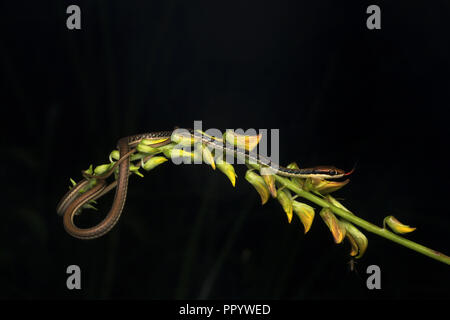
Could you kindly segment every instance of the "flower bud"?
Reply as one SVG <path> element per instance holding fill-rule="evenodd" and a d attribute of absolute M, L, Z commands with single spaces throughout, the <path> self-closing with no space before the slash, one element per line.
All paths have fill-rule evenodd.
<path fill-rule="evenodd" d="M 292 177 L 291 180 L 293 182 L 298 186 L 301 188 L 303 188 L 304 183 L 304 179 L 300 178 Z M 294 162 L 292 163 L 291 163 L 286 167 L 289 169 L 299 169 L 299 166 Z"/>
<path fill-rule="evenodd" d="M 223 137 L 225 141 L 242 149 L 249 151 L 253 150 L 259 143 L 262 136 L 262 134 L 260 134 L 253 136 L 249 136 L 237 134 L 232 130 L 228 130 L 224 133 Z"/>
<path fill-rule="evenodd" d="M 395 232 L 401 234 L 408 233 L 414 231 L 416 228 L 411 227 L 403 224 L 394 217 L 392 216 L 388 216 L 384 219 L 383 224 L 384 229 L 385 228 L 386 224 Z"/>
<path fill-rule="evenodd" d="M 308 232 L 311 226 L 314 219 L 315 213 L 314 208 L 304 203 L 299 202 L 294 200 L 293 202 L 292 200 L 293 209 L 296 214 L 300 219 L 304 227 L 305 234 Z"/>
<path fill-rule="evenodd" d="M 345 207 L 338 201 L 330 195 L 326 195 L 325 198 L 328 202 L 334 206 L 344 210 L 353 215 L 354 214 Z"/>
<path fill-rule="evenodd" d="M 149 154 L 156 154 L 160 152 L 162 151 L 158 148 L 155 148 L 145 144 L 141 142 L 145 140 L 143 140 L 137 145 L 136 150 L 139 152 Z"/>
<path fill-rule="evenodd" d="M 184 146 L 191 146 L 195 144 L 197 142 L 195 136 L 189 133 L 187 130 L 183 129 L 174 131 L 171 136 L 171 141 L 172 141 L 179 145 Z"/>
<path fill-rule="evenodd" d="M 117 161 L 118 160 L 120 159 L 120 154 L 118 150 L 114 150 L 110 153 L 109 157 L 109 161 L 112 162 L 113 162 L 113 159 Z"/>
<path fill-rule="evenodd" d="M 97 166 L 94 170 L 94 174 L 96 175 L 100 175 L 108 171 L 114 164 L 115 163 L 108 163 L 110 164 L 105 164 Z"/>
<path fill-rule="evenodd" d="M 163 151 L 164 155 L 168 158 L 185 158 L 194 159 L 195 155 L 194 153 L 182 149 L 174 148 L 169 148 L 171 149 L 166 149 Z"/>
<path fill-rule="evenodd" d="M 140 166 L 136 166 L 132 164 L 130 164 L 129 169 L 129 171 L 143 178 L 144 177 L 142 173 L 139 172 Z"/>
<path fill-rule="evenodd" d="M 326 194 L 334 192 L 340 189 L 350 182 L 350 180 L 348 179 L 344 181 L 332 181 L 320 179 L 313 178 L 309 178 L 311 179 L 308 179 L 309 187 L 311 191 L 319 192 L 321 194 Z"/>
<path fill-rule="evenodd" d="M 345 228 L 332 212 L 329 208 L 324 208 L 320 211 L 320 215 L 330 230 L 333 236 L 334 241 L 338 244 L 342 242 L 344 238 L 346 233 L 346 229 Z"/>
<path fill-rule="evenodd" d="M 341 225 L 345 226 L 346 232 L 346 236 L 349 241 L 351 245 L 351 250 L 350 255 L 352 256 L 356 256 L 357 259 L 361 258 L 364 254 L 366 250 L 368 245 L 368 241 L 367 237 L 352 224 L 346 221 L 340 221 Z"/>
<path fill-rule="evenodd" d="M 88 169 L 84 171 L 86 174 L 92 175 L 93 173 L 93 165 L 91 164 Z"/>
<path fill-rule="evenodd" d="M 235 187 L 236 175 L 234 167 L 230 164 L 222 160 L 218 161 L 216 163 L 217 168 L 225 174 L 229 179 L 233 186 L 234 187 Z"/>
<path fill-rule="evenodd" d="M 264 177 L 262 177 L 252 170 L 247 170 L 246 174 L 245 175 L 245 179 L 251 184 L 252 184 L 260 196 L 261 198 L 262 205 L 263 205 L 268 201 L 269 197 L 269 190 L 263 178 Z"/>
<path fill-rule="evenodd" d="M 164 157 L 160 156 L 154 156 L 152 157 L 144 163 L 142 160 L 141 164 L 142 168 L 147 171 L 149 171 L 153 169 L 157 166 L 167 161 L 168 161 L 168 159 Z"/>
<path fill-rule="evenodd" d="M 160 139 L 143 139 L 138 143 L 147 146 L 149 146 L 163 142 L 167 141 L 170 138 L 164 138 Z"/>
<path fill-rule="evenodd" d="M 278 189 L 277 192 L 277 199 L 282 206 L 287 216 L 289 224 L 290 223 L 291 223 L 293 215 L 293 208 L 292 199 L 291 195 L 289 191 L 285 189 Z"/>
<path fill-rule="evenodd" d="M 275 184 L 275 176 L 271 174 L 261 174 L 262 177 L 264 181 L 267 186 L 269 191 L 273 198 L 276 198 L 277 196 L 277 192 Z"/>
<path fill-rule="evenodd" d="M 206 145 L 200 144 L 200 146 L 202 154 L 202 158 L 205 163 L 211 165 L 214 171 L 216 168 L 214 158 L 211 151 L 210 150 Z"/>

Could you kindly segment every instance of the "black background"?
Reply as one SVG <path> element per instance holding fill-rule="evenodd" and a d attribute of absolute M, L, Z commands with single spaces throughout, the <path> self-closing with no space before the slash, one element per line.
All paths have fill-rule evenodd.
<path fill-rule="evenodd" d="M 448 254 L 448 199 L 449 159 L 445 152 L 448 148 L 449 66 L 449 4 L 445 1 L 376 1 L 265 1 L 95 1 L 41 1 L 1 2 L 0 39 L 2 127 L 2 204 L 0 228 L 0 297 L 24 299 L 47 298 L 230 299 L 295 299 L 450 298 L 448 266 L 367 232 L 369 247 L 353 273 L 349 269 L 349 243 L 336 245 L 318 214 L 307 236 L 297 218 L 289 225 L 281 208 L 274 199 L 262 207 L 256 191 L 244 180 L 245 166 L 237 166 L 238 181 L 234 189 L 224 175 L 206 166 L 178 166 L 168 163 L 130 181 L 126 206 L 119 224 L 105 237 L 91 241 L 80 241 L 66 234 L 54 208 L 69 186 L 69 176 L 79 181 L 81 169 L 107 162 L 108 155 L 120 137 L 142 132 L 193 126 L 193 120 L 203 120 L 203 128 L 279 128 L 281 164 L 295 161 L 304 167 L 328 163 L 347 170 L 358 163 L 350 184 L 336 194 L 361 218 L 380 225 L 384 217 L 391 214 L 418 229 L 407 238 Z M 82 291 L 66 290 L 66 268 L 73 263 L 82 269 Z M 366 29 L 366 7 L 372 3 L 381 6 L 382 30 Z M 382 269 L 381 290 L 370 291 L 366 287 L 366 266 L 376 264 Z M 66 7 L 72 3 L 81 6 L 81 30 L 66 29 Z M 99 213 L 86 213 L 80 218 L 84 224 L 99 222 L 112 197 L 101 200 Z"/>

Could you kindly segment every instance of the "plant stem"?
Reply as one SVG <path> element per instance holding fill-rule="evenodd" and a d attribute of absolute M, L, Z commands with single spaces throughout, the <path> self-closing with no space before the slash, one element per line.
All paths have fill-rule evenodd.
<path fill-rule="evenodd" d="M 343 209 L 333 205 L 323 199 L 312 194 L 302 189 L 289 179 L 281 176 L 275 175 L 275 179 L 282 185 L 286 187 L 298 195 L 322 207 L 328 208 L 337 215 L 368 231 L 376 234 L 387 239 L 434 259 L 447 264 L 450 265 L 450 257 L 444 254 L 404 238 L 384 228 L 379 227 L 369 222 L 354 215 Z M 259 169 L 259 165 L 255 164 L 249 164 L 252 168 Z"/>

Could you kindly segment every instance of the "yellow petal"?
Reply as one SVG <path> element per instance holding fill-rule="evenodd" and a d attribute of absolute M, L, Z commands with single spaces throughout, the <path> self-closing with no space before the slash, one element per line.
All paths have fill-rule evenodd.
<path fill-rule="evenodd" d="M 236 175 L 234 167 L 230 164 L 222 160 L 221 160 L 217 162 L 216 163 L 217 168 L 225 174 L 229 179 L 233 186 L 234 187 L 235 187 Z"/>
<path fill-rule="evenodd" d="M 262 136 L 262 134 L 259 134 L 254 136 L 250 136 L 237 134 L 232 130 L 227 130 L 223 136 L 225 141 L 240 148 L 250 151 L 254 149 L 259 143 Z"/>
<path fill-rule="evenodd" d="M 331 210 L 327 208 L 323 208 L 320 212 L 320 215 L 330 230 L 333 236 L 334 241 L 338 244 L 342 242 L 344 238 L 346 233 L 346 229 L 331 211 Z"/>
<path fill-rule="evenodd" d="M 269 197 L 269 192 L 268 188 L 265 183 L 263 178 L 255 172 L 253 170 L 249 170 L 246 172 L 245 179 L 251 184 L 252 184 L 259 194 L 261 198 L 262 205 L 263 205 L 268 201 Z"/>
<path fill-rule="evenodd" d="M 278 189 L 277 192 L 277 198 L 286 214 L 288 219 L 288 222 L 291 223 L 293 215 L 293 206 L 291 197 L 290 192 L 284 189 Z"/>
<path fill-rule="evenodd" d="M 417 229 L 403 224 L 394 217 L 393 216 L 389 216 L 384 219 L 384 228 L 386 224 L 395 232 L 401 234 L 408 233 L 413 231 Z"/>
<path fill-rule="evenodd" d="M 292 201 L 293 209 L 294 211 L 300 219 L 302 223 L 304 226 L 305 234 L 308 232 L 311 226 L 314 219 L 315 213 L 314 208 L 304 203 L 303 203 L 296 201 Z"/>

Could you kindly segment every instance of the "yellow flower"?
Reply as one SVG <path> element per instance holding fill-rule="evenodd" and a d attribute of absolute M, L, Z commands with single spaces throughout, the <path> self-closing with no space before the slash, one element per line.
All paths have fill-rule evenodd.
<path fill-rule="evenodd" d="M 168 161 L 168 159 L 164 157 L 160 156 L 153 156 L 144 163 L 143 159 L 141 162 L 141 165 L 144 170 L 149 171 L 153 169 L 157 166 L 167 161 Z"/>
<path fill-rule="evenodd" d="M 235 187 L 236 175 L 234 167 L 230 164 L 222 160 L 221 160 L 217 162 L 216 163 L 217 168 L 225 174 L 229 179 L 233 186 L 234 187 Z"/>
<path fill-rule="evenodd" d="M 269 197 L 269 191 L 262 177 L 252 170 L 248 170 L 246 173 L 245 178 L 250 184 L 252 184 L 260 196 L 261 198 L 262 205 L 263 205 L 268 201 Z"/>
<path fill-rule="evenodd" d="M 293 215 L 293 207 L 291 195 L 288 190 L 282 189 L 278 189 L 277 192 L 277 198 L 286 214 L 288 219 L 288 222 L 291 223 Z"/>
<path fill-rule="evenodd" d="M 293 209 L 294 211 L 300 219 L 302 223 L 304 226 L 305 234 L 308 232 L 311 226 L 314 219 L 315 213 L 314 208 L 304 203 L 303 203 L 296 201 L 292 201 Z"/>
<path fill-rule="evenodd" d="M 250 151 L 254 149 L 259 143 L 262 136 L 262 134 L 260 134 L 253 136 L 249 136 L 237 134 L 232 130 L 227 130 L 224 134 L 223 136 L 224 140 L 231 144 L 243 149 Z"/>
<path fill-rule="evenodd" d="M 384 229 L 386 225 L 386 224 L 395 232 L 401 234 L 408 233 L 414 231 L 416 228 L 411 227 L 403 224 L 394 217 L 392 216 L 388 216 L 384 219 L 383 223 Z"/>
<path fill-rule="evenodd" d="M 202 144 L 201 143 L 199 147 L 201 150 L 202 158 L 205 163 L 211 165 L 214 171 L 216 169 L 215 160 L 214 162 L 214 157 L 208 147 Z"/>
<path fill-rule="evenodd" d="M 324 208 L 320 211 L 320 215 L 330 230 L 333 236 L 334 240 L 337 244 L 342 242 L 344 238 L 346 233 L 346 229 L 331 211 L 329 208 Z"/>
<path fill-rule="evenodd" d="M 351 250 L 350 255 L 352 256 L 356 256 L 357 259 L 361 258 L 364 254 L 367 248 L 368 244 L 368 240 L 365 235 L 361 232 L 352 224 L 346 221 L 340 221 L 341 225 L 345 226 L 346 232 L 346 236 L 349 241 L 351 245 Z"/>
<path fill-rule="evenodd" d="M 334 192 L 340 189 L 350 182 L 350 180 L 348 179 L 344 181 L 330 181 L 321 179 L 313 178 L 308 178 L 307 181 L 308 188 L 309 190 L 317 192 L 321 194 L 326 194 Z"/>

